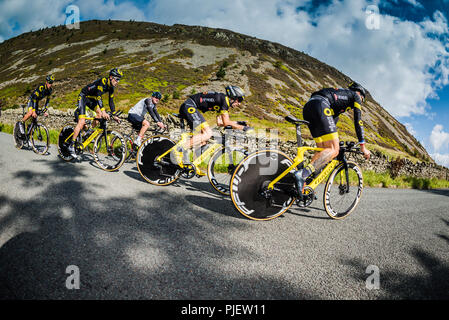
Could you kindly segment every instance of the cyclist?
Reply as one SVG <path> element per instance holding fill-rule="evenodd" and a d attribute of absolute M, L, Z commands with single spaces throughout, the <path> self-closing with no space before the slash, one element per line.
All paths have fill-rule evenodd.
<path fill-rule="evenodd" d="M 184 154 L 183 149 L 189 149 L 193 147 L 201 146 L 205 145 L 212 136 L 212 131 L 201 112 L 216 111 L 217 115 L 216 121 L 218 126 L 230 126 L 234 129 L 246 131 L 253 128 L 246 125 L 242 125 L 230 119 L 228 110 L 232 107 L 238 107 L 244 99 L 245 93 L 240 87 L 230 85 L 225 88 L 227 94 L 215 92 L 205 92 L 192 95 L 182 104 L 179 110 L 180 116 L 186 120 L 194 135 L 188 140 L 186 144 L 181 146 L 180 150 L 173 149 L 175 158 L 178 164 L 184 162 L 183 158 Z"/>
<path fill-rule="evenodd" d="M 115 112 L 115 105 L 113 100 L 114 94 L 114 89 L 117 85 L 123 75 L 122 71 L 117 68 L 110 70 L 109 77 L 103 77 L 84 87 L 79 94 L 77 110 L 75 112 L 75 116 L 77 123 L 71 140 L 67 144 L 68 151 L 72 157 L 77 158 L 74 147 L 74 143 L 80 132 L 85 127 L 86 110 L 86 106 L 96 112 L 96 117 L 110 120 L 110 116 L 106 112 L 101 97 L 105 92 L 109 93 L 109 105 L 111 112 Z M 96 126 L 97 122 L 93 120 L 92 127 Z M 118 116 L 113 118 L 118 122 L 119 122 Z"/>
<path fill-rule="evenodd" d="M 142 99 L 133 107 L 129 110 L 127 119 L 132 125 L 134 129 L 140 130 L 138 136 L 134 142 L 138 146 L 140 146 L 145 133 L 148 129 L 150 127 L 150 123 L 145 119 L 145 115 L 148 111 L 152 118 L 157 124 L 161 129 L 165 129 L 166 127 L 162 122 L 160 115 L 159 115 L 156 107 L 162 97 L 161 92 L 155 91 L 151 97 Z"/>
<path fill-rule="evenodd" d="M 365 101 L 366 91 L 359 83 L 352 82 L 347 89 L 339 88 L 341 89 L 325 88 L 313 93 L 311 97 L 304 107 L 303 112 L 304 120 L 309 121 L 309 129 L 316 143 L 317 147 L 325 149 L 313 156 L 309 165 L 305 168 L 295 172 L 298 192 L 302 192 L 305 180 L 315 171 L 320 169 L 339 154 L 339 139 L 336 124 L 338 121 L 338 116 L 346 111 L 354 109 L 354 122 L 356 134 L 365 158 L 367 161 L 370 157 L 370 152 L 365 146 L 363 124 L 361 118 L 361 104 Z"/>
<path fill-rule="evenodd" d="M 29 98 L 28 103 L 28 111 L 24 116 L 19 124 L 19 129 L 21 134 L 24 135 L 25 131 L 24 123 L 31 117 L 36 118 L 37 114 L 39 101 L 46 97 L 46 101 L 44 107 L 44 109 L 48 107 L 53 90 L 52 86 L 55 79 L 53 75 L 47 75 L 45 84 L 41 84 L 34 90 Z M 48 112 L 44 112 L 44 116 L 48 116 Z"/>

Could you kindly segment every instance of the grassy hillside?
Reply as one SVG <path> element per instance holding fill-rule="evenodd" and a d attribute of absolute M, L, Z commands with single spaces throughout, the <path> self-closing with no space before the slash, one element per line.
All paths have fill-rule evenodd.
<path fill-rule="evenodd" d="M 52 107 L 63 109 L 73 108 L 78 94 L 82 87 L 108 72 L 112 67 L 119 67 L 126 73 L 115 94 L 118 108 L 126 111 L 152 90 L 160 90 L 165 97 L 159 108 L 162 113 L 175 111 L 189 94 L 205 91 L 223 91 L 225 85 L 232 83 L 244 87 L 249 97 L 239 110 L 232 110 L 234 119 L 249 119 L 255 127 L 280 129 L 281 137 L 293 140 L 294 128 L 282 121 L 285 115 L 292 114 L 302 118 L 302 108 L 312 92 L 323 87 L 344 87 L 353 80 L 337 70 L 303 53 L 278 44 L 225 30 L 202 27 L 180 25 L 168 26 L 145 22 L 95 21 L 82 22 L 79 30 L 70 30 L 63 26 L 48 28 L 23 34 L 0 44 L 0 101 L 8 108 L 25 102 L 32 90 L 44 79 L 46 74 L 53 73 L 57 79 Z M 416 160 L 432 161 L 426 151 L 411 134 L 369 95 L 362 109 L 368 147 Z M 356 140 L 352 114 L 346 113 L 340 117 L 338 125 L 341 139 Z M 311 138 L 308 129 L 304 129 L 305 138 Z"/>

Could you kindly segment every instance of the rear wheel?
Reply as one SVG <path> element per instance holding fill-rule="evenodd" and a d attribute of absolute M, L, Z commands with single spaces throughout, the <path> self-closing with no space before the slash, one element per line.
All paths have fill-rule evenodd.
<path fill-rule="evenodd" d="M 20 129 L 20 122 L 22 121 L 17 121 L 14 126 L 13 133 L 14 140 L 16 148 L 21 149 L 22 149 L 24 145 L 26 140 L 24 136 L 21 134 Z"/>
<path fill-rule="evenodd" d="M 124 137 L 117 132 L 113 131 L 104 132 L 97 137 L 94 144 L 94 157 L 95 161 L 100 167 L 102 169 L 106 171 L 115 171 L 119 169 L 123 164 L 127 155 L 126 143 Z"/>
<path fill-rule="evenodd" d="M 47 153 L 49 146 L 49 134 L 48 130 L 43 124 L 37 123 L 33 128 L 32 132 L 31 133 L 31 145 L 34 152 L 42 155 Z"/>
<path fill-rule="evenodd" d="M 362 194 L 363 186 L 363 178 L 361 169 L 353 161 L 347 161 L 347 170 L 343 163 L 339 164 L 331 173 L 327 182 L 326 182 L 323 200 L 325 209 L 329 216 L 334 219 L 342 219 L 348 216 L 357 206 Z"/>
<path fill-rule="evenodd" d="M 294 178 L 292 173 L 290 172 L 275 185 L 273 190 L 267 190 L 268 184 L 291 166 L 293 162 L 288 156 L 281 152 L 276 150 L 263 150 L 251 154 L 242 161 L 236 168 L 230 183 L 230 196 L 237 210 L 246 217 L 253 220 L 268 220 L 273 219 L 281 215 L 289 209 L 293 203 L 295 199 L 291 194 L 294 189 Z"/>
<path fill-rule="evenodd" d="M 66 146 L 66 142 L 69 142 L 73 135 L 74 129 L 74 127 L 70 124 L 66 124 L 60 131 L 58 138 L 58 151 L 61 158 L 65 161 L 69 161 L 73 160 L 73 158 L 70 154 Z"/>
<path fill-rule="evenodd" d="M 226 195 L 230 195 L 230 181 L 235 170 L 239 163 L 245 158 L 247 154 L 244 150 L 232 149 L 224 147 L 215 152 L 212 156 L 208 164 L 208 168 L 207 172 L 209 180 L 214 189 L 222 194 Z"/>
<path fill-rule="evenodd" d="M 142 143 L 138 151 L 136 160 L 138 169 L 142 177 L 148 182 L 152 184 L 161 186 L 168 185 L 176 181 L 179 177 L 181 173 L 181 169 L 170 161 L 170 152 L 160 160 L 162 161 L 157 161 L 158 157 L 173 147 L 177 143 L 165 136 L 151 136 Z"/>

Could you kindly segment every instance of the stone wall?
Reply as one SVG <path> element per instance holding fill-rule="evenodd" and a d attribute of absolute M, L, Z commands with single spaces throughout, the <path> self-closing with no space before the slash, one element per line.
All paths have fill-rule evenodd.
<path fill-rule="evenodd" d="M 449 176 L 449 169 L 435 164 L 422 162 L 412 163 L 410 160 L 404 159 L 397 161 L 397 159 L 390 159 L 386 156 L 376 151 L 371 153 L 371 157 L 370 161 L 365 161 L 362 156 L 358 156 L 357 163 L 365 170 L 375 171 L 377 173 L 391 172 L 395 175 L 404 175 L 425 178 L 436 178 L 448 180 Z M 73 114 L 73 110 L 63 111 L 53 109 L 50 107 L 48 112 L 50 116 L 46 117 L 41 116 L 40 121 L 44 123 L 49 129 L 60 130 L 63 125 L 67 123 L 75 124 Z M 3 110 L 0 118 L 0 122 L 9 124 L 13 124 L 22 118 L 22 108 Z M 128 114 L 122 114 L 120 118 L 122 119 L 121 124 L 117 124 L 115 121 L 111 121 L 109 127 L 113 130 L 128 134 L 132 132 L 130 124 L 125 120 Z M 270 142 L 263 138 L 249 139 L 246 144 L 246 148 L 251 152 L 258 148 L 265 148 L 269 146 Z M 292 158 L 296 155 L 296 141 L 287 141 L 279 144 L 278 148 Z M 179 127 L 179 120 L 171 115 L 166 116 L 162 116 L 164 122 L 172 129 L 171 132 L 175 132 L 173 139 L 179 137 L 180 130 L 172 130 Z M 305 141 L 303 145 L 310 146 L 314 146 L 313 141 Z M 310 160 L 311 155 L 305 155 Z M 147 131 L 147 135 L 152 134 Z"/>

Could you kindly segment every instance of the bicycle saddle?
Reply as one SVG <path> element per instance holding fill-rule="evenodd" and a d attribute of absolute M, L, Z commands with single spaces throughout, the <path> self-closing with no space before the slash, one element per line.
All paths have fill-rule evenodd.
<path fill-rule="evenodd" d="M 298 124 L 302 125 L 301 124 L 307 125 L 310 123 L 307 121 L 298 119 L 293 116 L 289 115 L 290 116 L 285 117 L 285 120 L 296 125 Z"/>

